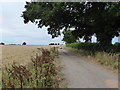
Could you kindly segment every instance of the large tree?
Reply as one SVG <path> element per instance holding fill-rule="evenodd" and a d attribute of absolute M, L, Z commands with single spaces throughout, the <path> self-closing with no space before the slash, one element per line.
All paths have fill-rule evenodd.
<path fill-rule="evenodd" d="M 53 38 L 56 37 L 58 37 L 60 34 L 60 30 L 64 29 L 66 32 L 67 28 L 73 28 L 75 29 L 73 33 L 75 35 L 79 36 L 81 39 L 83 36 L 86 41 L 90 41 L 92 35 L 96 35 L 97 39 L 98 42 L 102 44 L 110 44 L 113 37 L 115 36 L 119 36 L 120 30 L 120 24 L 119 26 L 120 18 L 120 2 L 112 2 L 114 3 L 108 2 L 110 3 L 106 2 L 27 2 L 25 6 L 26 10 L 23 13 L 22 17 L 24 18 L 24 22 L 27 23 L 30 21 L 38 25 L 39 29 L 40 28 L 44 26 L 48 26 L 48 34 L 51 34 Z"/>

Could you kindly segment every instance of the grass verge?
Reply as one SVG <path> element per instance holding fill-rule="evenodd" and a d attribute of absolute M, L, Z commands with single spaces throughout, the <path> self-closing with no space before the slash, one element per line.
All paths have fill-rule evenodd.
<path fill-rule="evenodd" d="M 102 65 L 110 70 L 115 73 L 120 73 L 118 71 L 120 67 L 120 61 L 119 63 L 120 58 L 120 54 L 118 53 L 119 54 L 114 54 L 103 52 L 96 52 L 94 55 L 90 54 L 91 53 L 84 50 L 80 50 L 73 48 L 69 47 L 65 47 L 63 48 L 75 54 L 83 57 L 89 60 L 91 60 L 96 63 Z"/>

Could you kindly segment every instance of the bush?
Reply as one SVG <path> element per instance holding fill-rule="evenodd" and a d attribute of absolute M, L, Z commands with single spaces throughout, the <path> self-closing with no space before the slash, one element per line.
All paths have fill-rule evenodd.
<path fill-rule="evenodd" d="M 120 52 L 120 43 L 115 43 L 113 47 L 114 47 L 113 50 L 113 52 Z"/>
<path fill-rule="evenodd" d="M 22 45 L 26 45 L 26 41 L 25 43 L 24 41 Z"/>

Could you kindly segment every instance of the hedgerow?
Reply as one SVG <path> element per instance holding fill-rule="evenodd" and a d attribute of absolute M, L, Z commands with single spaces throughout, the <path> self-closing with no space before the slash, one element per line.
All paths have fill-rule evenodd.
<path fill-rule="evenodd" d="M 78 50 L 81 50 L 79 49 L 84 50 L 85 50 L 94 54 L 96 52 L 103 51 L 109 53 L 119 53 L 120 51 L 120 43 L 117 43 L 113 45 L 114 44 L 112 44 L 108 46 L 103 46 L 98 43 L 90 43 L 86 42 L 88 43 L 80 42 L 82 43 L 76 43 L 66 44 L 66 46 L 74 48 Z"/>

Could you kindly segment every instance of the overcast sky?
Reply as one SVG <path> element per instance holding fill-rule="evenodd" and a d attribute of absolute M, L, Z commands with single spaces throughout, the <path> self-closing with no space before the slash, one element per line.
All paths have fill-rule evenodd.
<path fill-rule="evenodd" d="M 20 44 L 25 41 L 26 42 L 28 43 L 26 44 L 39 45 L 46 45 L 53 42 L 55 43 L 59 43 L 63 44 L 63 41 L 60 40 L 62 40 L 62 36 L 59 37 L 54 39 L 51 38 L 51 35 L 48 35 L 47 28 L 45 27 L 41 28 L 37 28 L 37 25 L 34 24 L 30 22 L 28 24 L 24 24 L 23 19 L 24 18 L 20 17 L 22 13 L 25 9 L 24 8 L 25 2 L 0 2 L 0 6 L 2 7 L 2 12 L 1 16 L 2 22 L 0 24 L 0 33 L 2 33 L 2 37 L 0 41 L 1 41 L 7 44 L 15 43 L 16 44 Z"/>
<path fill-rule="evenodd" d="M 25 1 L 23 0 L 20 2 L 20 0 L 19 0 L 16 2 L 13 0 L 11 1 L 13 2 L 8 1 L 10 2 L 4 2 L 9 0 L 2 0 L 2 2 L 0 2 L 0 12 L 1 10 L 0 15 L 0 42 L 4 42 L 6 44 L 23 44 L 21 43 L 25 42 L 30 45 L 48 45 L 50 43 L 59 43 L 63 44 L 63 41 L 61 41 L 63 36 L 59 36 L 58 38 L 53 39 L 52 40 L 51 35 L 48 35 L 47 30 L 47 28 L 45 27 L 41 28 L 37 28 L 37 25 L 34 24 L 30 22 L 28 24 L 24 24 L 23 19 L 24 18 L 20 17 L 22 13 L 25 9 L 24 10 Z M 117 39 L 119 38 L 114 38 L 113 41 L 113 43 L 119 40 Z M 92 40 L 94 43 L 96 40 L 96 38 L 93 37 Z"/>

